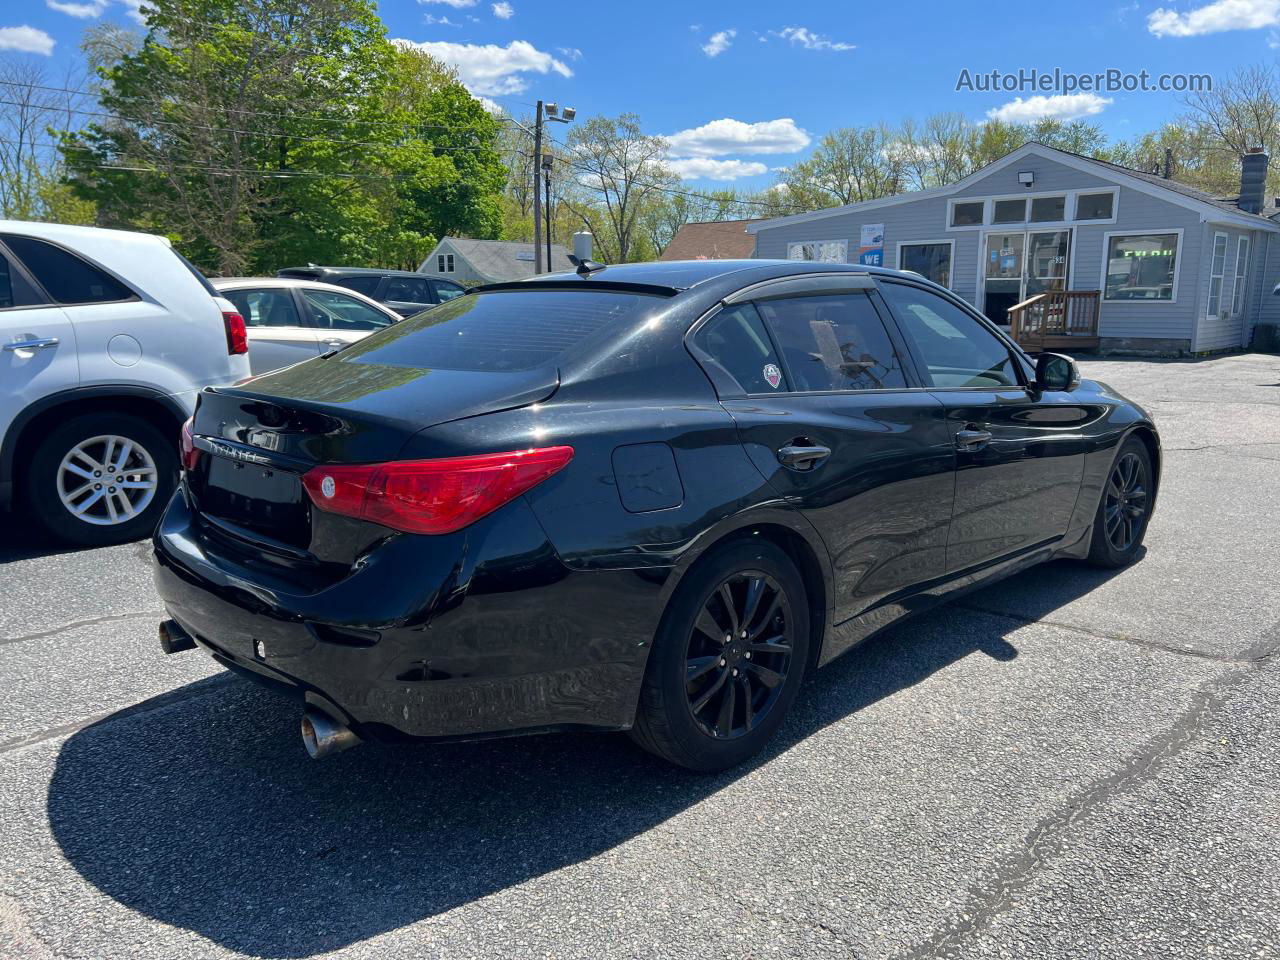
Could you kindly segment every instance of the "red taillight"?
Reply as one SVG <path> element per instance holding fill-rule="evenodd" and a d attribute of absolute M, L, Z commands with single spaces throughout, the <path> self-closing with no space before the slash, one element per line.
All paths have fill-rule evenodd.
<path fill-rule="evenodd" d="M 182 468 L 187 471 L 193 470 L 198 462 L 201 451 L 194 445 L 193 418 L 190 418 L 182 424 L 180 443 L 180 456 Z"/>
<path fill-rule="evenodd" d="M 228 355 L 239 355 L 246 354 L 249 349 L 245 322 L 243 316 L 237 312 L 223 310 L 222 314 L 224 321 L 228 351 Z"/>
<path fill-rule="evenodd" d="M 367 520 L 408 533 L 440 534 L 458 531 L 524 493 L 566 466 L 575 454 L 571 446 L 552 447 L 473 456 L 352 466 L 321 466 L 308 471 L 301 479 L 318 509 Z"/>

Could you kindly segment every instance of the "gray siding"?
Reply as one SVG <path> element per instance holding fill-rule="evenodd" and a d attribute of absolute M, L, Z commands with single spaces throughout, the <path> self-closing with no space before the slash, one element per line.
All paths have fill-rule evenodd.
<path fill-rule="evenodd" d="M 1239 239 L 1245 236 L 1249 236 L 1251 250 L 1258 241 L 1258 234 L 1237 229 L 1206 224 L 1204 232 L 1204 266 L 1202 304 L 1204 315 L 1200 322 L 1199 335 L 1194 346 L 1195 351 L 1211 351 L 1240 347 L 1245 341 L 1250 304 L 1246 302 L 1241 316 L 1231 313 L 1231 303 L 1233 298 Z M 1222 289 L 1222 302 L 1217 316 L 1208 317 L 1208 288 L 1211 275 L 1211 259 L 1214 234 L 1219 232 L 1227 235 L 1226 259 Z"/>
<path fill-rule="evenodd" d="M 995 171 L 951 196 L 955 198 L 995 196 L 1112 187 L 1114 183 L 1101 177 L 1081 171 L 1046 157 L 1032 155 Z M 1034 185 L 1029 188 L 1019 185 L 1018 174 L 1027 171 L 1034 173 Z"/>
<path fill-rule="evenodd" d="M 490 282 L 488 278 L 476 271 L 464 256 L 460 253 L 446 240 L 442 240 L 432 252 L 423 262 L 430 268 L 420 271 L 429 276 L 436 276 L 454 281 L 469 287 Z M 436 256 L 440 254 L 452 254 L 454 258 L 455 271 L 451 273 L 436 270 Z"/>
<path fill-rule="evenodd" d="M 1259 237 L 1259 248 L 1255 255 L 1255 274 L 1254 293 L 1255 299 L 1250 318 L 1251 322 L 1250 327 L 1259 322 L 1280 323 L 1280 296 L 1274 296 L 1271 291 L 1280 279 L 1280 237 L 1267 234 Z M 1267 236 L 1271 237 L 1268 245 Z"/>

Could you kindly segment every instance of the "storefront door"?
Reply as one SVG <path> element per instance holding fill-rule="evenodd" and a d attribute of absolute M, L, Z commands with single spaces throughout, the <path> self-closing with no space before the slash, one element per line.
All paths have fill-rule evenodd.
<path fill-rule="evenodd" d="M 1000 233 L 987 233 L 984 255 L 983 309 L 986 316 L 1000 326 L 1009 326 L 1008 309 L 1030 297 L 1048 291 L 1065 289 L 1069 265 L 1070 229 Z"/>

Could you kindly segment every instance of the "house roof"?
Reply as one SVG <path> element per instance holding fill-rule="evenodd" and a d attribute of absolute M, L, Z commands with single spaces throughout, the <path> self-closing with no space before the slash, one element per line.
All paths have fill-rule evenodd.
<path fill-rule="evenodd" d="M 688 223 L 681 226 L 668 244 L 659 260 L 665 261 L 697 259 L 712 259 L 716 260 L 750 258 L 754 252 L 755 244 L 754 237 L 745 231 L 748 224 L 759 222 L 759 218 L 749 219 Z"/>
<path fill-rule="evenodd" d="M 746 228 L 751 234 L 774 227 L 878 208 L 933 197 L 951 195 L 992 173 L 1031 154 L 1038 154 L 1091 173 L 1100 173 L 1113 181 L 1197 211 L 1205 221 L 1229 221 L 1241 226 L 1280 232 L 1280 224 L 1270 218 L 1276 211 L 1274 203 L 1267 206 L 1261 214 L 1246 213 L 1236 205 L 1237 197 L 1218 197 L 1183 183 L 1094 158 L 1061 150 L 1035 141 L 1030 141 L 1007 155 L 979 169 L 956 183 L 941 187 L 909 192 L 874 200 L 752 223 Z"/>
<path fill-rule="evenodd" d="M 498 282 L 523 279 L 534 276 L 533 244 L 529 242 L 516 242 L 496 241 L 451 237 L 444 237 L 436 249 L 446 245 L 458 255 L 463 257 L 472 268 L 491 282 Z M 551 248 L 551 261 L 547 272 L 571 270 L 575 267 L 568 250 L 562 245 L 553 244 Z M 422 272 L 434 274 L 434 257 L 437 251 L 433 251 L 420 268 Z"/>

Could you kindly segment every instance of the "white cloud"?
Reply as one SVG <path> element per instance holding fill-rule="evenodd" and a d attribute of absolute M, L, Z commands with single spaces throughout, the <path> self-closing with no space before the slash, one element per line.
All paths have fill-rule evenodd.
<path fill-rule="evenodd" d="M 475 6 L 480 0 L 418 0 L 418 2 L 423 4 L 430 3 L 442 3 L 457 9 L 461 9 Z"/>
<path fill-rule="evenodd" d="M 505 0 L 492 4 L 492 10 L 494 15 L 499 18 L 504 20 L 509 19 L 514 16 L 515 11 L 511 4 Z"/>
<path fill-rule="evenodd" d="M 706 44 L 702 45 L 701 49 L 710 57 L 715 57 L 729 48 L 737 33 L 736 29 L 728 29 L 714 33 Z"/>
<path fill-rule="evenodd" d="M 108 5 L 106 0 L 92 0 L 83 3 L 69 2 L 59 2 L 59 0 L 46 0 L 47 7 L 58 12 L 81 19 L 99 17 Z"/>
<path fill-rule="evenodd" d="M 1093 93 L 1067 95 L 1020 97 L 986 112 L 989 118 L 1009 123 L 1026 123 L 1045 118 L 1067 121 L 1100 113 L 1105 107 L 1114 101 L 1110 98 L 1105 98 Z"/>
<path fill-rule="evenodd" d="M 48 56 L 52 55 L 55 43 L 54 39 L 46 32 L 29 26 L 24 25 L 15 27 L 0 27 L 0 50 L 10 50 L 40 54 Z"/>
<path fill-rule="evenodd" d="M 128 16 L 140 25 L 146 25 L 146 16 L 141 6 L 146 0 L 120 0 L 127 9 Z"/>
<path fill-rule="evenodd" d="M 453 27 L 462 27 L 461 23 L 452 21 L 446 16 L 437 17 L 431 14 L 426 14 L 423 21 L 428 25 L 437 25 Z"/>
<path fill-rule="evenodd" d="M 670 159 L 665 164 L 684 180 L 703 179 L 730 181 L 745 177 L 766 173 L 769 169 L 764 163 L 736 159 L 720 160 L 703 157 Z"/>
<path fill-rule="evenodd" d="M 523 92 L 527 85 L 523 73 L 546 74 L 552 72 L 570 78 L 574 73 L 565 63 L 521 40 L 513 41 L 504 47 L 494 44 L 477 45 L 442 41 L 415 42 L 396 38 L 392 42 L 419 50 L 456 68 L 460 79 L 472 93 L 481 96 L 501 96 Z"/>
<path fill-rule="evenodd" d="M 580 60 L 583 55 L 581 50 L 577 48 L 558 47 L 557 52 L 567 59 L 574 61 Z"/>
<path fill-rule="evenodd" d="M 1280 0 L 1218 0 L 1184 13 L 1160 7 L 1147 17 L 1148 30 L 1157 37 L 1172 36 L 1185 37 L 1234 30 L 1247 30 L 1280 25 Z"/>
<path fill-rule="evenodd" d="M 855 50 L 854 44 L 829 39 L 813 32 L 804 27 L 796 27 L 790 26 L 778 31 L 770 31 L 774 35 L 787 40 L 792 44 L 811 50 L 828 50 L 840 52 Z"/>
<path fill-rule="evenodd" d="M 665 138 L 672 154 L 683 157 L 707 157 L 731 154 L 765 154 L 790 153 L 806 148 L 812 138 L 790 118 L 750 123 L 724 117 L 698 127 L 680 131 Z"/>

